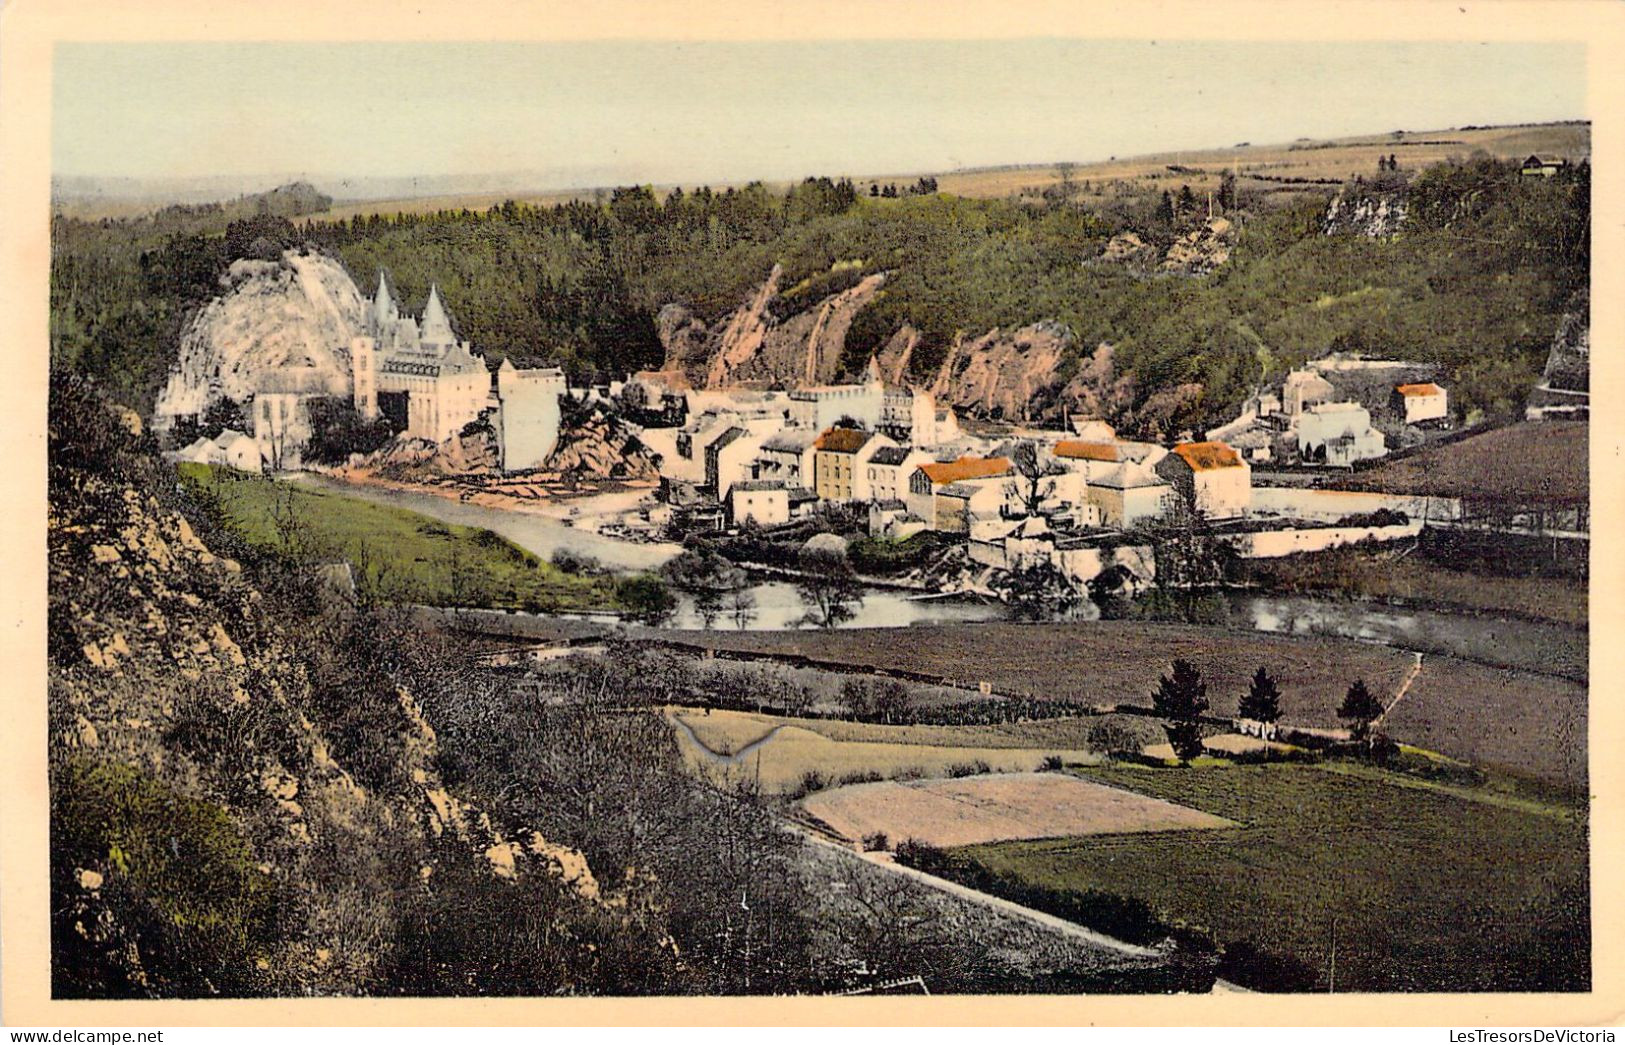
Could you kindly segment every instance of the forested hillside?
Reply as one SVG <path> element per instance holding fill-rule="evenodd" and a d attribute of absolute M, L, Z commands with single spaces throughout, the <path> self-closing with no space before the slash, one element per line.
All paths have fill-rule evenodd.
<path fill-rule="evenodd" d="M 54 232 L 52 361 L 96 372 L 129 404 L 148 410 L 187 313 L 216 293 L 216 279 L 230 261 L 309 242 L 338 256 L 364 289 L 386 267 L 412 309 L 437 282 L 463 334 L 493 360 L 509 355 L 522 363 L 558 361 L 578 378 L 660 366 L 666 354 L 655 318 L 672 303 L 711 323 L 741 305 L 778 264 L 784 269 L 767 318 L 780 324 L 878 272 L 885 280 L 846 333 L 841 362 L 852 373 L 903 329 L 919 332 L 907 364 L 911 377 L 929 384 L 955 343 L 1044 322 L 1065 341 L 1055 364 L 1033 378 L 1045 412 L 1077 407 L 1077 378 L 1103 343 L 1113 345 L 1109 375 L 1084 374 L 1113 386 L 1104 411 L 1132 430 L 1197 428 L 1226 416 L 1259 379 L 1334 349 L 1444 363 L 1461 410 L 1514 415 L 1537 374 L 1566 298 L 1589 277 L 1589 168 L 1582 163 L 1551 179 L 1521 177 L 1515 164 L 1480 155 L 1419 170 L 1384 171 L 1341 188 L 1346 203 L 1379 193 L 1406 218 L 1374 236 L 1326 221 L 1335 186 L 1295 186 L 1291 192 L 1221 191 L 1213 206 L 1233 225 L 1230 258 L 1202 275 L 1173 274 L 1104 255 L 1112 236 L 1129 230 L 1157 253 L 1204 223 L 1206 206 L 1187 193 L 1119 192 L 1108 198 L 968 199 L 937 193 L 927 179 L 890 197 L 863 196 L 848 181 L 809 179 L 780 197 L 757 184 L 724 192 L 620 189 L 603 200 L 539 208 L 509 203 L 492 209 L 301 223 L 268 214 L 210 224 L 193 214 L 100 224 L 58 219 Z"/>

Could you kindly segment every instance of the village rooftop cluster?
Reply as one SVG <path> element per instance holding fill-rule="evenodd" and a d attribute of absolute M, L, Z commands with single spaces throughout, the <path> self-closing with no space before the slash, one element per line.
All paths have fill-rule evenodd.
<path fill-rule="evenodd" d="M 862 382 L 789 389 L 697 389 L 678 371 L 645 371 L 598 388 L 571 390 L 558 368 L 518 369 L 507 359 L 494 371 L 456 334 L 438 291 L 432 288 L 421 318 L 403 314 L 382 271 L 361 333 L 348 344 L 349 387 L 309 367 L 283 366 L 260 373 L 248 412 L 253 430 L 199 439 L 173 456 L 254 471 L 300 467 L 300 451 L 312 434 L 311 401 L 340 393 L 366 422 L 384 418 L 400 436 L 440 446 L 483 419 L 495 433 L 499 470 L 516 474 L 542 468 L 560 441 L 563 400 L 610 400 L 638 424 L 638 439 L 656 455 L 661 479 L 658 505 L 642 510 L 641 528 L 684 532 L 785 526 L 831 505 L 866 513 L 870 535 L 900 541 L 926 530 L 963 534 L 973 561 L 988 569 L 1016 570 L 1046 563 L 1080 587 L 1112 569 L 1135 586 L 1150 582 L 1154 557 L 1146 531 L 1196 519 L 1245 557 L 1274 557 L 1361 541 L 1414 538 L 1423 517 L 1447 518 L 1458 506 L 1435 499 L 1348 493 L 1275 483 L 1254 488 L 1253 469 L 1344 469 L 1436 438 L 1450 426 L 1449 396 L 1429 366 L 1335 355 L 1296 370 L 1250 397 L 1235 421 L 1167 446 L 1121 438 L 1101 419 L 1075 415 L 1064 430 L 1007 428 L 977 435 L 929 391 L 888 382 L 872 359 Z"/>

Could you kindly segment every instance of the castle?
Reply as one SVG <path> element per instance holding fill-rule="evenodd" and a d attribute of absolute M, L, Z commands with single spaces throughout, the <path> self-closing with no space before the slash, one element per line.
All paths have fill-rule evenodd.
<path fill-rule="evenodd" d="M 360 333 L 350 339 L 350 394 L 355 410 L 368 422 L 383 416 L 397 433 L 439 444 L 454 437 L 488 411 L 495 427 L 502 470 L 511 471 L 540 467 L 557 444 L 560 422 L 559 397 L 566 392 L 565 374 L 557 368 L 521 370 L 505 359 L 497 373 L 495 387 L 487 363 L 456 335 L 436 285 L 432 287 L 420 321 L 402 312 L 382 271 Z M 254 436 L 272 469 L 296 465 L 298 449 L 312 436 L 307 406 L 309 399 L 333 394 L 332 382 L 308 368 L 283 366 L 260 373 L 251 409 Z"/>

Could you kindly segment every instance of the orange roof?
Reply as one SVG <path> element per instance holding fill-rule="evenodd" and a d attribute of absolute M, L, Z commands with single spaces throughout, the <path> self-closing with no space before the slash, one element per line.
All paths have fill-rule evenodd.
<path fill-rule="evenodd" d="M 1182 444 L 1173 448 L 1173 452 L 1183 459 L 1194 471 L 1201 471 L 1241 466 L 1243 462 L 1237 452 L 1227 444 L 1217 441 Z"/>
<path fill-rule="evenodd" d="M 934 485 L 938 485 L 967 480 L 1000 476 L 1010 473 L 1012 463 L 1005 457 L 985 458 L 962 456 L 953 462 L 922 465 L 922 469 Z"/>
<path fill-rule="evenodd" d="M 1442 394 L 1442 389 L 1434 383 L 1415 383 L 1397 386 L 1398 393 L 1405 397 L 1422 397 Z"/>
<path fill-rule="evenodd" d="M 815 449 L 843 453 L 856 453 L 870 440 L 871 434 L 862 430 L 843 428 L 831 428 L 822 433 L 815 443 Z"/>
<path fill-rule="evenodd" d="M 1054 456 L 1063 458 L 1089 460 L 1104 462 L 1116 462 L 1120 459 L 1118 446 L 1114 443 L 1078 440 L 1062 440 L 1055 445 Z"/>

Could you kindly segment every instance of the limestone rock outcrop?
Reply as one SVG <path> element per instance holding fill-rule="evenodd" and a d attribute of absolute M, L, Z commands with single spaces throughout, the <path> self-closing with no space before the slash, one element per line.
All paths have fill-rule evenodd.
<path fill-rule="evenodd" d="M 222 293 L 199 311 L 183 331 L 176 361 L 154 411 L 161 418 L 200 413 L 222 397 L 242 403 L 254 392 L 259 377 L 270 370 L 299 367 L 335 395 L 348 395 L 351 387 L 350 340 L 362 331 L 365 307 L 361 293 L 338 261 L 319 254 L 289 250 L 278 261 L 238 260 L 222 278 Z"/>

